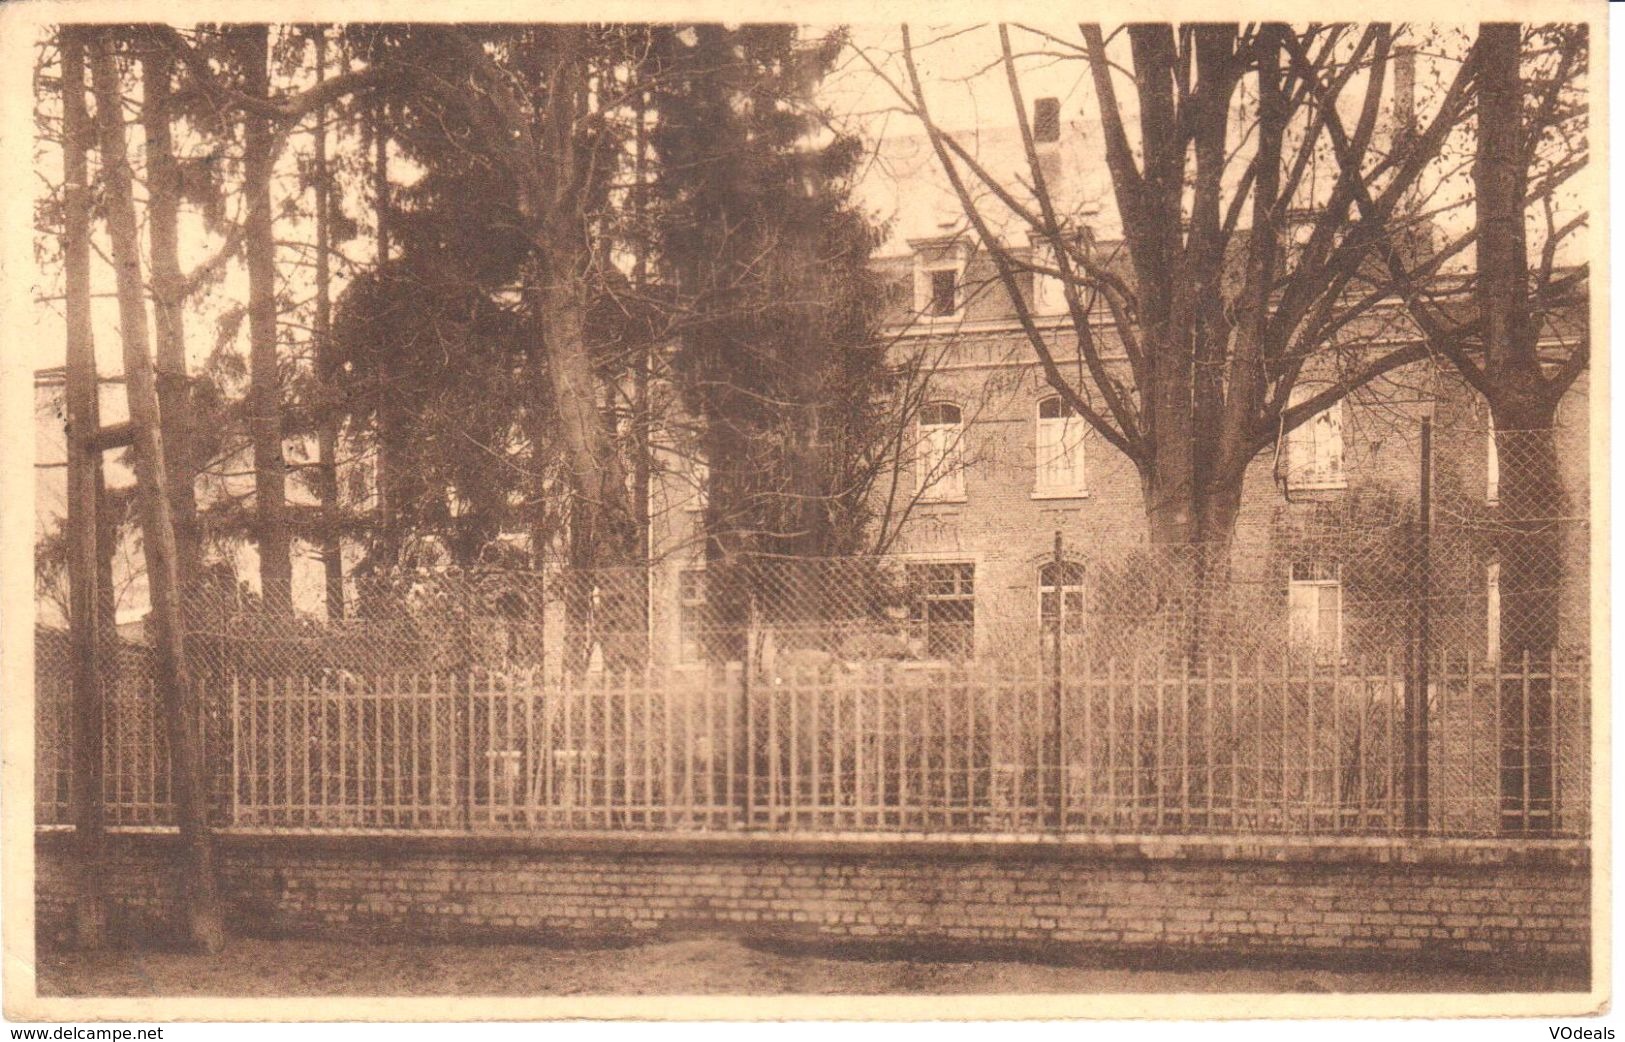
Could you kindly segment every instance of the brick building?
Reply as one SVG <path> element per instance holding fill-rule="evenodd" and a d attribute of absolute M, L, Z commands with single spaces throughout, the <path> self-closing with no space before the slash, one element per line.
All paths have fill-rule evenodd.
<path fill-rule="evenodd" d="M 1070 413 L 1047 381 L 988 253 L 977 248 L 923 138 L 895 138 L 882 143 L 877 167 L 890 175 L 877 194 L 893 218 L 887 247 L 874 263 L 890 285 L 886 330 L 896 355 L 928 374 L 929 390 L 911 423 L 911 450 L 886 496 L 898 534 L 886 547 L 915 590 L 905 629 L 913 657 L 942 658 L 1037 653 L 1047 626 L 1099 638 L 1096 650 L 1119 651 L 1141 646 L 1163 574 L 1175 566 L 1166 552 L 1151 549 L 1139 475 L 1131 461 Z M 1215 610 L 1232 616 L 1231 638 L 1211 648 L 1220 653 L 1289 645 L 1312 648 L 1321 660 L 1405 653 L 1415 620 L 1422 417 L 1432 417 L 1434 447 L 1433 646 L 1436 651 L 1492 657 L 1497 653 L 1497 551 L 1483 534 L 1495 523 L 1497 464 L 1487 405 L 1445 367 L 1425 361 L 1391 372 L 1260 452 L 1247 471 L 1226 596 Z M 655 647 L 669 643 L 679 661 L 696 661 L 705 602 L 702 546 L 703 467 L 676 465 L 654 489 Z M 1588 639 L 1588 383 L 1582 375 L 1560 408 L 1560 453 L 1565 466 L 1567 548 L 1562 609 L 1564 639 L 1580 645 Z M 1108 264 L 1120 237 L 1103 166 L 1084 126 L 1073 124 L 1043 147 L 1041 158 L 1058 197 Z M 1381 304 L 1342 330 L 1326 353 L 1378 352 L 1418 340 L 1401 304 Z M 1018 285 L 1055 358 L 1065 361 L 1073 328 L 1057 281 L 1028 270 L 1017 273 Z M 1024 169 L 1015 132 L 983 129 L 976 137 L 980 161 L 995 171 Z M 1090 321 L 1109 365 L 1127 366 L 1109 312 L 1099 304 Z M 1550 343 L 1584 333 L 1583 314 L 1550 319 Z M 1332 373 L 1306 369 L 1295 393 L 1307 396 L 1325 387 Z M 1008 228 L 1017 261 L 1032 256 L 1017 230 Z"/>

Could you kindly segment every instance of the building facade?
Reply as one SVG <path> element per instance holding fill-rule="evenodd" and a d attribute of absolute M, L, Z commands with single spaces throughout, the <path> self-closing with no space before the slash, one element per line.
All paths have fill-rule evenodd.
<path fill-rule="evenodd" d="M 875 266 L 890 290 L 885 329 L 894 359 L 922 377 L 928 387 L 908 420 L 907 451 L 894 480 L 876 489 L 885 555 L 903 578 L 908 603 L 886 627 L 907 656 L 932 659 L 1040 654 L 1046 633 L 1059 631 L 1097 654 L 1123 654 L 1162 640 L 1166 649 L 1225 654 L 1286 647 L 1305 650 L 1324 662 L 1406 653 L 1419 624 L 1430 627 L 1433 651 L 1494 658 L 1498 652 L 1498 468 L 1487 404 L 1443 364 L 1425 360 L 1390 372 L 1277 440 L 1247 468 L 1234 543 L 1198 580 L 1200 604 L 1177 602 L 1207 551 L 1152 547 L 1140 475 L 1131 461 L 1074 415 L 1047 379 L 993 261 L 966 230 L 921 138 L 884 142 L 881 166 L 893 172 L 893 232 Z M 669 642 L 680 662 L 698 660 L 706 609 L 703 540 L 704 467 L 669 467 L 654 491 L 655 648 Z M 1589 637 L 1589 419 L 1584 375 L 1559 409 L 1559 450 L 1568 502 L 1550 521 L 1564 529 L 1563 640 L 1582 646 Z M 1121 263 L 1107 180 L 1082 127 L 1040 146 L 1047 175 L 1101 263 Z M 1297 381 L 1296 397 L 1322 391 L 1349 357 L 1421 342 L 1401 302 L 1371 307 L 1314 356 Z M 1072 343 L 1076 334 L 1058 280 L 1042 275 L 1042 247 L 1024 247 L 1011 228 L 1013 257 L 1034 266 L 1015 275 L 1026 308 L 1073 387 L 1096 394 Z M 1104 304 L 1095 304 L 1089 322 L 1107 366 L 1128 369 L 1120 339 Z M 991 169 L 1019 169 L 1013 136 L 995 130 L 979 134 L 980 157 Z M 1424 418 L 1431 424 L 1431 525 L 1425 554 L 1420 529 Z M 1551 347 L 1585 334 L 1583 313 L 1547 317 Z M 1167 643 L 1170 617 L 1183 638 L 1194 625 L 1223 639 Z"/>

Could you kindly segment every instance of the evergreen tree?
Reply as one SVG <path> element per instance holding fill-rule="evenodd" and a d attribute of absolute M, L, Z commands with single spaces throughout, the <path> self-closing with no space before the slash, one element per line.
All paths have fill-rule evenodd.
<path fill-rule="evenodd" d="M 849 189 L 862 146 L 849 136 L 818 141 L 826 120 L 811 96 L 843 45 L 838 34 L 810 43 L 789 25 L 701 26 L 658 34 L 653 147 L 656 157 L 654 230 L 660 271 L 670 284 L 679 321 L 674 370 L 686 407 L 699 424 L 699 450 L 708 471 L 705 524 L 714 608 L 726 616 L 746 609 L 725 602 L 736 587 L 720 570 L 741 553 L 809 557 L 853 554 L 864 547 L 870 499 L 861 464 L 884 425 L 885 353 L 875 333 L 881 291 L 868 265 L 878 232 L 853 203 Z"/>

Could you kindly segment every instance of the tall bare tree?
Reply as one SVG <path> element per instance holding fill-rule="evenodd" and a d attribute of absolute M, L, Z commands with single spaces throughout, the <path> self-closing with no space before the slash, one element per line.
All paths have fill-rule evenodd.
<path fill-rule="evenodd" d="M 317 109 L 313 166 L 315 245 L 315 313 L 313 323 L 317 385 L 324 397 L 332 396 L 334 374 L 331 289 L 332 216 L 331 211 L 332 175 L 328 154 L 328 112 L 325 105 Z M 336 526 L 340 515 L 337 463 L 339 423 L 332 401 L 323 401 L 319 409 L 317 483 L 323 519 L 320 550 L 323 563 L 328 617 L 341 619 L 346 612 L 342 547 Z M 306 30 L 313 44 L 315 78 L 318 85 L 326 80 L 328 63 L 327 27 L 319 24 Z"/>
<path fill-rule="evenodd" d="M 244 112 L 243 190 L 247 207 L 244 241 L 248 279 L 248 316 L 250 348 L 249 412 L 255 471 L 255 524 L 262 594 L 269 609 L 289 613 L 292 609 L 291 537 L 286 499 L 286 461 L 284 455 L 282 385 L 278 354 L 278 325 L 276 248 L 271 193 L 276 154 L 272 116 L 252 108 Z M 268 27 L 262 24 L 238 27 L 237 48 L 246 96 L 269 100 Z"/>
<path fill-rule="evenodd" d="M 96 442 L 100 429 L 97 375 L 91 320 L 90 245 L 92 217 L 86 153 L 92 131 L 85 101 L 85 28 L 69 25 L 60 29 L 65 209 L 63 243 L 65 308 L 67 319 L 66 372 L 68 479 L 67 517 L 70 644 L 73 656 L 74 758 L 72 801 L 79 874 L 75 921 L 76 940 L 81 948 L 94 951 L 105 943 L 106 909 L 102 885 L 104 858 L 102 779 L 102 636 L 100 624 L 99 510 L 103 496 L 102 453 Z"/>
<path fill-rule="evenodd" d="M 1589 364 L 1589 329 L 1567 316 L 1583 316 L 1590 267 L 1559 265 L 1567 241 L 1586 227 L 1589 214 L 1583 209 L 1561 216 L 1553 191 L 1585 168 L 1587 116 L 1582 83 L 1589 65 L 1586 25 L 1528 27 L 1510 22 L 1481 25 L 1470 55 L 1476 79 L 1477 135 L 1473 171 L 1477 268 L 1472 310 L 1464 316 L 1419 290 L 1408 295 L 1412 311 L 1432 342 L 1488 403 L 1496 441 L 1499 475 L 1500 651 L 1506 661 L 1544 663 L 1558 644 L 1567 506 L 1557 439 L 1558 405 Z M 1508 827 L 1550 829 L 1552 754 L 1549 682 L 1509 683 L 1503 701 L 1503 811 Z"/>
<path fill-rule="evenodd" d="M 1393 296 L 1394 286 L 1375 262 L 1399 239 L 1406 203 L 1466 106 L 1469 71 L 1464 65 L 1443 91 L 1430 123 L 1394 147 L 1378 150 L 1384 79 L 1395 48 L 1390 28 L 1142 24 L 1126 26 L 1127 55 L 1118 55 L 1099 24 L 1084 24 L 1078 41 L 1054 41 L 1087 67 L 1123 239 L 1109 248 L 1090 244 L 1082 224 L 1054 191 L 1035 140 L 1008 26 L 999 27 L 1002 65 L 1026 159 L 1027 177 L 1002 180 L 934 119 L 906 25 L 903 30 L 906 84 L 893 87 L 926 133 L 980 248 L 987 251 L 1048 382 L 1099 436 L 1127 456 L 1138 470 L 1150 535 L 1154 543 L 1227 545 L 1233 534 L 1246 468 L 1259 453 L 1352 392 L 1428 355 L 1417 339 L 1338 346 L 1362 317 Z M 1040 332 L 1019 281 L 1027 272 L 1060 280 L 1070 324 L 1063 354 Z M 1408 256 L 1410 273 L 1424 277 L 1465 245 L 1457 240 L 1422 260 Z M 1037 260 L 998 234 L 1009 217 L 1042 249 Z M 1331 184 L 1315 185 L 1316 156 L 1330 152 L 1338 161 Z M 1096 302 L 1110 311 L 1114 336 L 1090 324 Z M 1335 117 L 1341 105 L 1359 114 L 1350 132 Z M 1314 394 L 1294 395 L 1306 370 L 1315 374 Z M 1128 77 L 1132 105 L 1119 100 L 1119 77 Z"/>
<path fill-rule="evenodd" d="M 195 434 L 186 348 L 185 305 L 190 291 L 181 267 L 179 249 L 179 213 L 181 198 L 181 174 L 173 139 L 175 58 L 170 50 L 157 42 L 143 39 L 141 50 L 143 94 L 140 114 L 145 138 L 148 236 L 151 267 L 151 294 L 154 305 L 157 384 L 182 588 L 191 588 L 200 559 L 201 541 L 195 485 L 198 467 L 194 452 Z"/>
<path fill-rule="evenodd" d="M 188 78 L 181 91 L 201 96 L 229 126 L 231 116 L 240 118 L 243 126 L 243 217 L 228 232 L 218 251 L 179 282 L 164 273 L 167 248 L 155 231 L 154 287 L 162 318 L 169 299 L 186 300 L 237 255 L 244 254 L 249 277 L 250 384 L 248 398 L 250 440 L 255 456 L 255 506 L 253 524 L 259 551 L 262 586 L 270 608 L 291 611 L 292 520 L 286 498 L 287 465 L 283 447 L 284 407 L 278 341 L 277 259 L 271 182 L 275 166 L 293 130 L 306 118 L 349 94 L 369 90 L 386 78 L 373 69 L 344 70 L 299 91 L 271 94 L 268 55 L 270 33 L 267 25 L 247 25 L 187 35 L 167 26 L 148 26 L 145 31 L 155 50 L 184 66 Z M 236 79 L 221 74 L 216 65 L 236 68 Z M 181 344 L 178 309 L 171 326 Z M 330 231 L 331 202 L 324 209 L 326 230 Z M 320 251 L 323 262 L 330 259 L 330 251 Z M 161 207 L 154 220 L 167 216 Z"/>
<path fill-rule="evenodd" d="M 162 700 L 169 742 L 172 802 L 179 831 L 181 891 L 180 905 L 187 942 L 202 951 L 219 951 L 225 940 L 216 878 L 212 838 L 208 827 L 199 714 L 187 667 L 176 542 L 154 371 L 148 334 L 138 228 L 123 116 L 123 92 L 116 54 L 117 29 L 100 30 L 91 55 L 99 148 L 105 185 L 104 205 L 116 280 L 120 326 L 148 582 L 155 653 L 155 684 Z"/>
<path fill-rule="evenodd" d="M 586 327 L 594 267 L 589 202 L 612 165 L 602 151 L 609 147 L 607 136 L 587 134 L 593 104 L 588 69 L 593 45 L 590 28 L 577 25 L 536 26 L 530 52 L 544 88 L 532 96 L 522 96 L 496 56 L 458 28 L 444 30 L 469 69 L 464 96 L 483 144 L 506 166 L 517 185 L 517 214 L 534 248 L 523 286 L 529 312 L 545 351 L 547 376 L 573 485 L 571 525 L 578 567 L 602 567 L 637 562 L 637 513 L 631 501 L 624 465 L 600 404 L 603 398 L 590 355 Z"/>

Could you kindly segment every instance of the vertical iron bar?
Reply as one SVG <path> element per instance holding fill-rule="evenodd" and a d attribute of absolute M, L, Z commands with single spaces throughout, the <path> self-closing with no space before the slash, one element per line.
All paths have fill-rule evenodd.
<path fill-rule="evenodd" d="M 1521 811 L 1522 831 L 1529 831 L 1532 823 L 1531 790 L 1531 770 L 1532 766 L 1530 720 L 1530 662 L 1528 648 L 1524 647 L 1522 654 L 1520 709 L 1521 715 L 1521 725 L 1520 729 L 1522 800 Z"/>
<path fill-rule="evenodd" d="M 1056 529 L 1053 538 L 1053 577 L 1052 586 L 1054 601 L 1051 671 L 1051 713 L 1049 733 L 1050 760 L 1053 772 L 1052 810 L 1053 825 L 1058 829 L 1064 827 L 1064 768 L 1061 742 L 1062 724 L 1062 679 L 1063 659 L 1062 638 L 1065 608 L 1064 554 L 1063 537 L 1060 529 Z"/>
<path fill-rule="evenodd" d="M 240 774 L 239 741 L 240 685 L 240 676 L 233 672 L 231 685 L 232 713 L 231 717 L 232 773 L 230 825 L 235 826 L 240 825 L 239 814 L 239 794 Z"/>
<path fill-rule="evenodd" d="M 1407 812 L 1408 824 L 1413 832 L 1425 832 L 1428 825 L 1428 702 L 1430 675 L 1432 571 L 1431 567 L 1432 467 L 1432 416 L 1424 415 L 1421 420 L 1421 443 L 1418 550 L 1419 554 L 1415 683 L 1407 709 Z"/>

